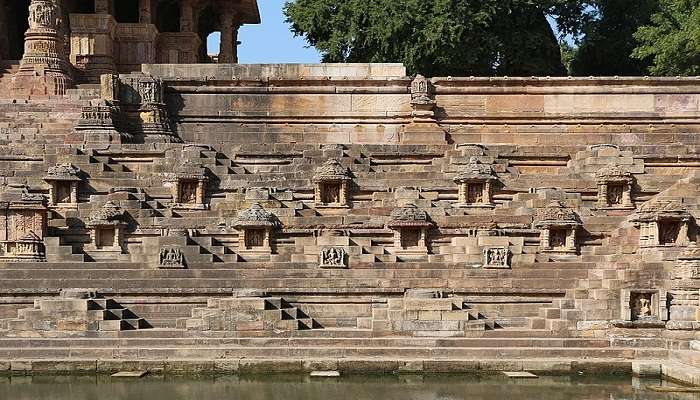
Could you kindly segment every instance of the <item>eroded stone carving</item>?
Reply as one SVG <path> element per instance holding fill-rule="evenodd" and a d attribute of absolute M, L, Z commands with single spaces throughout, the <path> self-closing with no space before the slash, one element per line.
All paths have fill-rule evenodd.
<path fill-rule="evenodd" d="M 601 208 L 611 208 L 630 209 L 634 207 L 631 195 L 632 186 L 634 181 L 632 174 L 623 167 L 615 164 L 610 164 L 596 172 L 596 178 L 598 186 L 598 206 Z"/>
<path fill-rule="evenodd" d="M 180 247 L 172 246 L 162 246 L 159 252 L 158 263 L 158 268 L 165 269 L 181 269 L 186 267 L 185 259 L 185 255 Z"/>
<path fill-rule="evenodd" d="M 327 247 L 321 249 L 319 254 L 320 264 L 320 268 L 347 268 L 347 259 L 348 255 L 346 250 L 341 247 Z"/>
<path fill-rule="evenodd" d="M 640 229 L 640 247 L 672 246 L 685 245 L 689 242 L 688 234 L 692 216 L 684 205 L 679 200 L 671 199 L 657 199 L 643 204 L 631 221 Z"/>
<path fill-rule="evenodd" d="M 410 204 L 393 211 L 387 224 L 388 228 L 394 230 L 394 246 L 397 251 L 410 253 L 427 254 L 428 251 L 426 242 L 427 230 L 432 226 L 432 222 L 429 221 L 427 213 L 413 204 Z"/>
<path fill-rule="evenodd" d="M 461 167 L 453 181 L 459 185 L 458 198 L 458 206 L 463 207 L 493 207 L 492 198 L 492 192 L 494 184 L 497 178 L 491 165 L 481 163 L 476 157 L 471 157 L 468 165 Z"/>
<path fill-rule="evenodd" d="M 50 184 L 49 195 L 49 205 L 56 206 L 55 205 L 76 207 L 78 202 L 78 196 L 79 184 L 81 180 L 80 173 L 80 169 L 68 163 L 69 164 L 58 164 L 48 169 L 47 173 L 44 177 L 44 181 Z"/>
<path fill-rule="evenodd" d="M 206 185 L 208 181 L 207 169 L 197 162 L 189 160 L 186 160 L 177 165 L 174 173 L 165 173 L 164 183 L 170 186 L 173 199 L 172 209 L 196 209 L 203 210 L 209 208 L 205 200 Z"/>
<path fill-rule="evenodd" d="M 112 201 L 107 201 L 102 207 L 92 212 L 90 215 L 86 226 L 90 229 L 91 243 L 86 245 L 86 249 L 91 251 L 114 252 L 121 253 L 123 250 L 122 244 L 124 231 L 127 225 L 125 218 L 126 216 L 125 211 L 118 205 Z"/>
<path fill-rule="evenodd" d="M 509 249 L 505 247 L 491 247 L 483 249 L 483 253 L 484 261 L 483 266 L 484 268 L 495 269 L 506 269 L 510 268 L 510 256 L 511 254 Z"/>
<path fill-rule="evenodd" d="M 279 227 L 279 222 L 275 215 L 267 211 L 258 203 L 254 203 L 250 208 L 240 213 L 234 223 L 233 227 L 241 232 L 239 235 L 239 251 L 250 251 L 271 253 L 271 239 L 272 231 Z"/>
<path fill-rule="evenodd" d="M 413 113 L 414 121 L 421 122 L 425 122 L 434 121 L 435 115 L 436 102 L 433 97 L 432 82 L 422 75 L 417 75 L 411 83 L 411 105 L 413 109 Z"/>
<path fill-rule="evenodd" d="M 336 159 L 330 159 L 321 166 L 316 169 L 313 179 L 315 186 L 315 202 L 317 206 L 326 207 L 348 207 L 349 182 L 351 178 L 346 167 L 342 166 L 341 162 Z"/>
<path fill-rule="evenodd" d="M 73 84 L 64 44 L 62 12 L 60 2 L 52 0 L 31 0 L 29 7 L 29 29 L 25 34 L 24 52 L 18 73 L 13 77 L 13 93 L 20 95 L 63 95 Z"/>
<path fill-rule="evenodd" d="M 0 261 L 4 262 L 25 261 L 45 261 L 43 239 L 46 231 L 47 219 L 44 195 L 31 193 L 26 185 L 18 184 L 13 184 L 8 186 L 6 190 L 0 192 Z"/>
<path fill-rule="evenodd" d="M 533 225 L 536 229 L 540 229 L 540 250 L 546 252 L 573 253 L 577 252 L 576 237 L 577 231 L 581 224 L 577 214 L 573 209 L 567 208 L 560 200 L 554 200 L 548 204 L 545 208 L 538 209 L 534 219 Z"/>
<path fill-rule="evenodd" d="M 651 321 L 668 320 L 668 313 L 666 299 L 666 292 L 654 289 L 623 289 L 621 296 L 621 305 L 622 319 L 626 321 Z"/>

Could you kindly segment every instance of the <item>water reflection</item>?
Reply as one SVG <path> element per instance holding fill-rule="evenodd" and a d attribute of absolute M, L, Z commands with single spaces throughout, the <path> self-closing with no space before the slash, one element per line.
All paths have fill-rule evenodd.
<path fill-rule="evenodd" d="M 533 380 L 511 380 L 498 376 L 432 375 L 347 376 L 337 379 L 312 378 L 298 375 L 275 375 L 271 376 L 226 376 L 195 379 L 152 376 L 137 380 L 113 379 L 107 376 L 35 377 L 0 377 L 0 400 L 36 400 L 40 399 L 63 400 L 175 400 L 183 399 L 210 400 L 271 400 L 456 400 L 560 400 L 597 399 L 615 400 L 622 399 L 676 399 L 680 400 L 700 399 L 700 394 L 684 393 L 658 393 L 647 390 L 647 386 L 663 384 L 659 379 L 643 380 L 627 377 L 543 377 Z"/>

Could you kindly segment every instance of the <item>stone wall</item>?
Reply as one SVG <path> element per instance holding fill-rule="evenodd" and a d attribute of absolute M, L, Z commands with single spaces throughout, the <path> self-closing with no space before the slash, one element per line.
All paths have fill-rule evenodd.
<path fill-rule="evenodd" d="M 572 337 L 609 339 L 611 344 L 645 343 L 653 348 L 686 348 L 699 327 L 700 253 L 697 249 L 698 145 L 700 82 L 696 79 L 407 78 L 401 65 L 144 65 L 142 73 L 102 77 L 100 96 L 83 88 L 50 100 L 0 104 L 0 113 L 9 133 L 0 143 L 0 318 L 14 320 L 37 299 L 51 298 L 66 288 L 93 288 L 132 311 L 163 335 L 237 335 L 264 326 L 255 335 L 276 336 L 279 328 L 290 334 L 375 338 L 396 336 L 435 337 Z M 45 229 L 17 229 L 12 221 L 45 221 Z M 247 300 L 223 301 L 244 288 Z M 26 322 L 3 322 L 2 326 L 28 326 Z M 247 312 L 244 304 L 257 304 L 255 311 Z"/>

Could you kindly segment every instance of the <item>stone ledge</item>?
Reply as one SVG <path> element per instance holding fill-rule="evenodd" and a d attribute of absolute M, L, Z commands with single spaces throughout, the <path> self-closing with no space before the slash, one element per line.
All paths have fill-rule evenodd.
<path fill-rule="evenodd" d="M 176 375 L 181 374 L 227 374 L 232 373 L 245 374 L 268 373 L 306 373 L 316 370 L 336 370 L 342 373 L 459 373 L 488 374 L 505 371 L 528 371 L 543 375 L 592 374 L 631 374 L 638 371 L 633 360 L 605 359 L 578 360 L 562 359 L 532 359 L 528 360 L 504 359 L 469 360 L 461 359 L 439 359 L 345 358 L 284 359 L 239 359 L 196 360 L 178 360 L 174 359 L 158 360 L 70 359 L 48 359 L 44 360 L 22 359 L 0 361 L 0 374 L 29 375 L 56 374 L 109 374 L 120 371 L 144 370 L 154 374 Z M 687 382 L 700 382 L 700 369 L 692 368 L 699 373 L 690 378 L 688 372 L 683 373 L 683 369 L 688 367 L 662 361 L 643 361 L 644 364 L 660 366 L 656 370 L 661 373 L 663 363 L 664 375 Z M 654 368 L 647 368 L 643 376 L 650 376 Z"/>

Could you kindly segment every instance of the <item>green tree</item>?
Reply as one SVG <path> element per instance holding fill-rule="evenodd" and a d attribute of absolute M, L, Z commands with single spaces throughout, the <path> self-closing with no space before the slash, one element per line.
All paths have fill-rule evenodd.
<path fill-rule="evenodd" d="M 593 75 L 602 76 L 625 75 L 645 75 L 651 61 L 647 57 L 633 58 L 631 56 L 637 44 L 634 34 L 640 26 L 649 23 L 652 15 L 658 7 L 658 0 L 599 0 L 588 4 L 591 10 L 581 21 L 581 31 L 575 56 L 572 62 L 570 71 L 572 75 Z"/>
<path fill-rule="evenodd" d="M 660 0 L 660 10 L 652 15 L 650 24 L 640 27 L 635 36 L 640 44 L 633 53 L 633 57 L 637 59 L 652 58 L 652 64 L 648 70 L 655 75 L 700 75 L 700 0 Z"/>
<path fill-rule="evenodd" d="M 562 63 L 557 38 L 546 18 L 550 16 L 557 18 L 564 32 L 577 29 L 576 24 L 583 9 L 580 1 L 568 0 L 371 0 L 295 0 L 286 2 L 285 13 L 294 33 L 305 38 L 310 45 L 316 47 L 322 54 L 324 62 L 403 62 L 409 72 L 430 75 L 564 75 L 566 71 Z"/>

